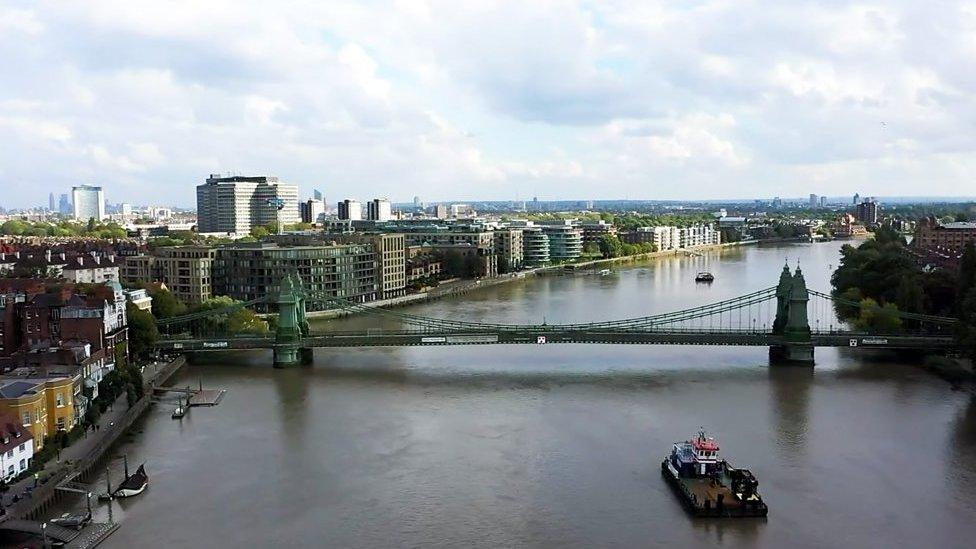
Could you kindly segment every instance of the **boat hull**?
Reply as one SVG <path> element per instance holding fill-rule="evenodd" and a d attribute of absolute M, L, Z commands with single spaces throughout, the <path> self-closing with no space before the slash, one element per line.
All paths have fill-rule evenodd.
<path fill-rule="evenodd" d="M 145 491 L 148 485 L 148 482 L 138 488 L 132 489 L 125 488 L 117 490 L 113 495 L 114 497 L 119 498 L 123 498 L 135 496 L 140 494 Z"/>
<path fill-rule="evenodd" d="M 685 483 L 671 464 L 669 459 L 665 459 L 661 464 L 662 474 L 666 481 L 670 485 L 688 513 L 696 517 L 719 518 L 735 518 L 766 517 L 769 509 L 763 501 L 744 503 L 734 501 L 735 505 L 706 505 L 699 501 L 687 484 Z"/>

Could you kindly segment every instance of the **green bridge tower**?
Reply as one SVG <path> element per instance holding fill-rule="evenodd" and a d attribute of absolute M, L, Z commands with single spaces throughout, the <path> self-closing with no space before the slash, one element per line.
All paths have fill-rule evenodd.
<path fill-rule="evenodd" d="M 278 308 L 278 323 L 275 334 L 275 342 L 273 348 L 274 366 L 279 368 L 297 364 L 310 362 L 312 358 L 312 348 L 302 347 L 303 339 L 308 336 L 309 329 L 306 316 L 305 297 L 300 277 L 288 273 L 281 281 L 277 302 Z"/>
<path fill-rule="evenodd" d="M 791 274 L 788 266 L 784 265 L 776 291 L 777 303 L 777 312 L 773 326 L 773 334 L 782 336 L 783 344 L 770 346 L 769 355 L 771 363 L 814 364 L 814 353 L 807 311 L 809 295 L 801 269 L 797 266 L 795 272 Z"/>

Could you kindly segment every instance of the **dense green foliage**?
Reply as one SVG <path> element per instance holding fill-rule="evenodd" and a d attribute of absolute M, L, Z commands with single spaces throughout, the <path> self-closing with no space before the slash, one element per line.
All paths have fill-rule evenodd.
<path fill-rule="evenodd" d="M 98 223 L 91 220 L 87 223 L 79 223 L 72 221 L 61 221 L 56 223 L 40 222 L 31 222 L 19 220 L 9 220 L 0 225 L 0 235 L 18 236 L 59 237 L 94 237 L 107 239 L 114 238 L 124 238 L 128 235 L 125 230 L 114 222 L 104 223 Z"/>
<path fill-rule="evenodd" d="M 835 297 L 858 304 L 838 304 L 837 312 L 842 319 L 852 322 L 857 328 L 871 331 L 890 332 L 912 327 L 898 318 L 897 312 L 905 312 L 949 316 L 962 316 L 964 309 L 958 299 L 963 293 L 958 280 L 951 273 L 941 270 L 926 272 L 916 264 L 901 234 L 881 227 L 875 234 L 875 238 L 865 242 L 856 248 L 846 244 L 841 251 L 841 264 L 832 276 L 833 293 Z M 976 259 L 972 259 L 972 270 L 976 274 Z"/>
<path fill-rule="evenodd" d="M 645 253 L 649 253 L 655 251 L 654 245 L 650 243 L 629 244 L 621 241 L 618 237 L 607 235 L 602 237 L 599 243 L 599 251 L 603 258 L 609 258 L 622 257 Z"/>
<path fill-rule="evenodd" d="M 192 308 L 190 312 L 215 311 L 223 309 L 228 309 L 219 314 L 207 317 L 198 321 L 194 331 L 203 334 L 250 334 L 263 335 L 269 333 L 270 329 L 269 323 L 257 316 L 255 312 L 249 309 L 241 307 L 237 308 L 231 308 L 241 302 L 227 296 L 219 296 L 207 300 Z"/>
<path fill-rule="evenodd" d="M 133 357 L 144 358 L 150 354 L 159 335 L 155 320 L 151 314 L 136 307 L 132 303 L 128 303 L 126 308 L 127 310 L 128 328 L 128 338 L 131 352 Z"/>
<path fill-rule="evenodd" d="M 152 313 L 155 318 L 160 319 L 164 319 L 184 314 L 187 310 L 186 305 L 175 297 L 172 293 L 165 289 L 159 289 L 148 292 L 152 299 Z"/>
<path fill-rule="evenodd" d="M 958 333 L 958 337 L 969 357 L 976 362 L 976 246 L 971 242 L 966 248 L 960 265 L 958 296 L 959 294 L 959 317 L 961 321 Z"/>

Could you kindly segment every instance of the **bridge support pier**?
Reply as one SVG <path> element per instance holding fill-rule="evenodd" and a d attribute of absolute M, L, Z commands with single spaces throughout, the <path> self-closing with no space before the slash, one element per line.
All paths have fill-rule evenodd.
<path fill-rule="evenodd" d="M 274 367 L 279 368 L 300 364 L 312 362 L 312 349 L 300 346 L 302 341 L 308 334 L 308 325 L 305 313 L 304 293 L 301 287 L 301 281 L 299 277 L 287 274 L 282 280 L 277 302 L 278 306 L 278 325 L 275 335 L 275 344 L 273 348 L 274 362 Z"/>
<path fill-rule="evenodd" d="M 814 349 L 812 343 L 791 343 L 791 344 L 771 346 L 769 349 L 769 360 L 772 365 L 814 365 Z"/>
<path fill-rule="evenodd" d="M 289 345 L 277 345 L 273 348 L 274 364 L 274 368 L 284 368 L 301 364 L 310 364 L 313 360 L 313 349 L 308 347 L 300 347 Z"/>
<path fill-rule="evenodd" d="M 777 313 L 773 327 L 773 334 L 783 337 L 783 343 L 769 347 L 769 359 L 771 364 L 791 364 L 814 365 L 814 351 L 807 312 L 809 295 L 802 272 L 798 266 L 793 274 L 790 274 L 788 266 L 784 266 L 777 289 Z"/>

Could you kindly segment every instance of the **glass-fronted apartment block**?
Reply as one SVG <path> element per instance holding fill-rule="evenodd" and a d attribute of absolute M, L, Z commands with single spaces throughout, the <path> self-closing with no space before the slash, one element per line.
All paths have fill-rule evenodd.
<path fill-rule="evenodd" d="M 248 301 L 275 295 L 280 291 L 280 281 L 284 273 L 290 272 L 300 277 L 305 291 L 310 294 L 320 294 L 360 303 L 377 299 L 380 290 L 376 270 L 377 263 L 374 248 L 371 244 L 348 244 L 313 246 L 282 246 L 272 243 L 255 243 L 229 246 L 218 249 L 214 265 L 215 294 L 229 296 L 240 301 Z M 308 301 L 307 310 L 318 310 L 326 308 L 324 304 Z M 259 310 L 268 310 L 273 308 L 258 306 Z"/>
<path fill-rule="evenodd" d="M 550 263 L 550 249 L 549 238 L 540 227 L 532 226 L 526 226 L 521 229 L 522 233 L 523 247 L 523 259 L 525 266 L 530 268 L 546 266 Z"/>
<path fill-rule="evenodd" d="M 563 261 L 576 259 L 582 254 L 583 244 L 583 231 L 571 221 L 568 220 L 561 223 L 545 224 L 539 224 L 543 232 L 549 239 L 549 255 L 551 261 Z"/>

